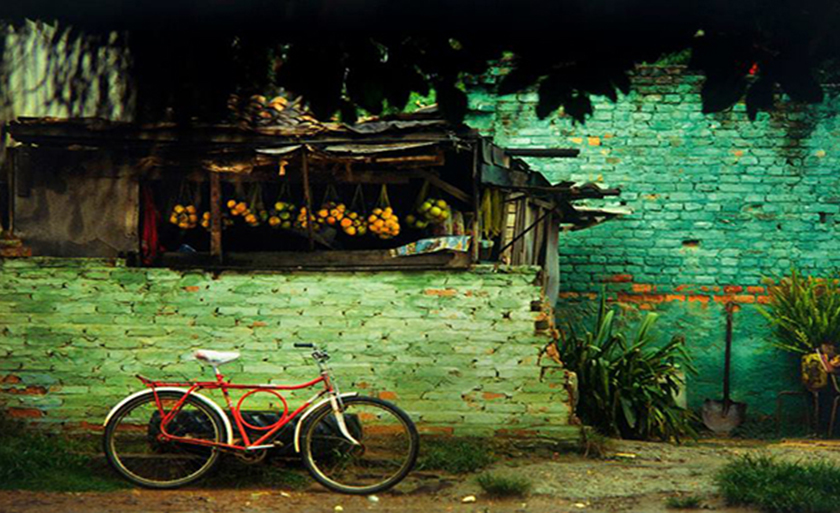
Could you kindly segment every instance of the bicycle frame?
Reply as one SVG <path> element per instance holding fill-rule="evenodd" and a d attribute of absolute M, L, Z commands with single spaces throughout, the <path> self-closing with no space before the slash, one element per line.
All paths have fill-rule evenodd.
<path fill-rule="evenodd" d="M 331 382 L 329 373 L 323 369 L 319 377 L 308 382 L 295 385 L 279 385 L 263 384 L 259 385 L 235 384 L 224 380 L 224 376 L 215 367 L 216 381 L 161 382 L 152 380 L 136 375 L 146 387 L 152 390 L 157 408 L 161 415 L 160 438 L 167 441 L 174 441 L 196 445 L 217 447 L 229 450 L 247 451 L 271 448 L 275 446 L 270 443 L 278 433 L 320 398 L 329 394 L 333 407 L 338 413 L 338 423 L 342 433 L 354 443 L 358 443 L 347 431 L 337 404 L 340 400 L 336 389 Z M 195 438 L 175 436 L 167 432 L 166 428 L 169 423 L 181 409 L 189 396 L 201 390 L 221 390 L 229 409 L 242 437 L 242 445 L 208 441 Z M 249 437 L 239 409 L 244 398 L 252 393 L 262 391 L 274 392 L 285 390 L 297 390 L 315 387 L 320 383 L 324 383 L 324 389 L 318 392 L 290 414 L 285 400 L 281 395 L 274 393 L 283 402 L 284 412 L 280 420 L 263 435 L 252 442 Z M 157 392 L 157 387 L 188 387 L 186 392 L 169 412 L 165 412 Z M 234 407 L 229 394 L 229 390 L 249 390 Z"/>

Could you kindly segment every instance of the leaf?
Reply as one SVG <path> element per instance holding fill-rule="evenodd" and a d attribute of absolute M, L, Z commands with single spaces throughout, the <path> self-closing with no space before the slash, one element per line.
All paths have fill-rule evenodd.
<path fill-rule="evenodd" d="M 772 109 L 774 105 L 773 83 L 769 78 L 764 76 L 759 78 L 750 86 L 746 96 L 746 104 L 748 116 L 751 121 L 755 121 L 758 112 L 762 110 L 768 111 Z"/>
<path fill-rule="evenodd" d="M 633 410 L 633 406 L 631 402 L 625 398 L 621 398 L 620 401 L 625 419 L 630 427 L 635 429 L 637 420 L 636 416 Z"/>

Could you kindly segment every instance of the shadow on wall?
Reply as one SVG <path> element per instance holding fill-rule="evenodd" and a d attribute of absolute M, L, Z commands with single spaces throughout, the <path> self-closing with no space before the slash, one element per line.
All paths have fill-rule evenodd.
<path fill-rule="evenodd" d="M 747 403 L 751 414 L 771 415 L 775 413 L 776 397 L 781 390 L 801 390 L 798 358 L 770 346 L 767 342 L 772 335 L 766 321 L 752 304 L 741 305 L 734 314 L 731 383 L 733 400 Z M 676 335 L 683 335 L 697 371 L 696 375 L 687 377 L 686 393 L 688 406 L 693 409 L 700 409 L 705 399 L 721 399 L 723 379 L 726 317 L 724 303 L 713 301 L 706 303 L 678 301 L 657 303 L 655 310 L 660 316 L 654 329 L 654 336 L 663 344 Z M 570 321 L 576 326 L 581 322 L 590 322 L 596 312 L 597 298 L 580 297 L 562 299 L 558 305 L 558 326 L 564 329 Z M 642 317 L 650 311 L 637 304 L 619 303 L 620 324 L 635 329 Z"/>
<path fill-rule="evenodd" d="M 130 120 L 133 110 L 133 97 L 128 80 L 129 58 L 118 46 L 119 35 L 115 32 L 105 36 L 84 35 L 70 27 L 59 27 L 39 22 L 28 21 L 18 28 L 0 24 L 0 119 L 0 125 L 19 117 L 98 117 L 114 120 Z M 0 153 L 0 164 L 4 157 Z"/>

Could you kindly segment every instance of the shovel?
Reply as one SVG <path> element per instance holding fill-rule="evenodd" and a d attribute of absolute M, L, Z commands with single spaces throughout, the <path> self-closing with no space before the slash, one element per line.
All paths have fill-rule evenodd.
<path fill-rule="evenodd" d="M 723 401 L 705 399 L 702 410 L 702 418 L 705 426 L 718 435 L 727 435 L 745 420 L 747 404 L 730 400 L 730 392 L 731 348 L 734 304 L 726 303 L 726 337 L 723 391 Z"/>

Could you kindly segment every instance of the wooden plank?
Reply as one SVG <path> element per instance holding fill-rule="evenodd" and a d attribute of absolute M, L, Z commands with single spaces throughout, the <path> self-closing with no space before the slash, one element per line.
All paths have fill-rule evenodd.
<path fill-rule="evenodd" d="M 354 251 L 283 252 L 226 253 L 224 265 L 219 267 L 207 253 L 166 253 L 163 257 L 164 265 L 177 268 L 196 268 L 254 269 L 277 270 L 306 270 L 315 269 L 321 271 L 380 270 L 454 269 L 464 269 L 470 266 L 469 254 L 462 252 L 442 252 L 404 257 L 392 257 L 388 250 L 358 250 Z"/>
<path fill-rule="evenodd" d="M 421 177 L 427 179 L 430 183 L 459 200 L 467 204 L 472 203 L 472 199 L 469 194 L 443 180 L 436 175 L 427 171 L 420 170 L 416 173 Z"/>
<path fill-rule="evenodd" d="M 471 262 L 478 263 L 480 256 L 480 238 L 481 230 L 480 221 L 481 217 L 480 212 L 480 183 L 479 168 L 480 148 L 478 144 L 474 144 L 473 149 L 472 182 L 473 186 L 472 196 L 473 210 L 473 217 L 471 225 L 471 234 L 472 238 L 471 245 Z"/>
<path fill-rule="evenodd" d="M 309 179 L 309 173 L 307 151 L 306 147 L 304 147 L 301 154 L 302 156 L 302 172 L 304 192 L 305 202 L 307 212 L 306 213 L 307 218 L 306 223 L 308 237 L 309 249 L 310 251 L 314 251 L 315 247 L 315 242 L 313 236 L 313 226 L 310 217 L 314 215 L 311 195 L 311 191 Z"/>
<path fill-rule="evenodd" d="M 219 174 L 210 172 L 210 217 L 211 255 L 217 263 L 221 263 L 223 259 L 222 256 L 222 236 L 221 191 L 221 182 Z"/>

